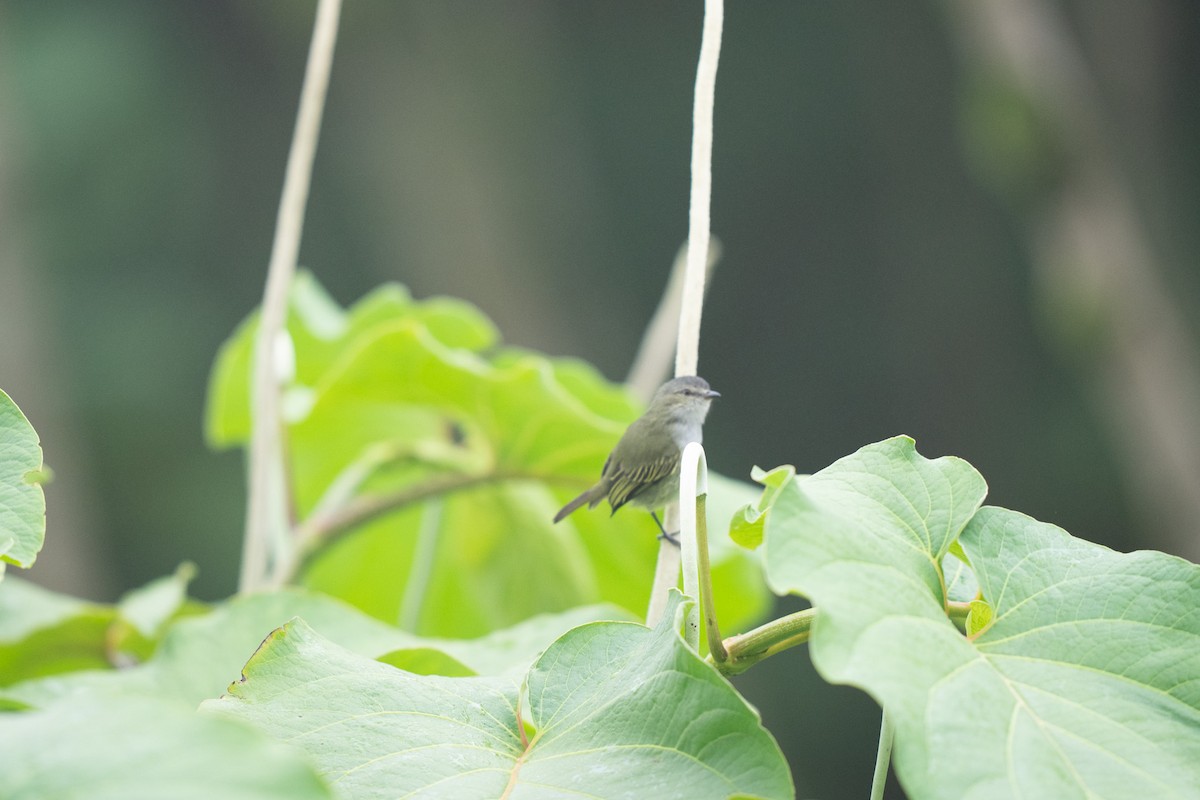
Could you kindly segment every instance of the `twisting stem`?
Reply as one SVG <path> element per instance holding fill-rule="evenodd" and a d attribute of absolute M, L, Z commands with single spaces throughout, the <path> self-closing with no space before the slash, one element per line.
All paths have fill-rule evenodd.
<path fill-rule="evenodd" d="M 817 614 L 816 609 L 809 608 L 771 621 L 746 633 L 734 635 L 720 642 L 726 654 L 722 660 L 714 650 L 712 658 L 713 662 L 722 673 L 728 675 L 740 674 L 764 659 L 809 641 L 812 624 Z"/>
<path fill-rule="evenodd" d="M 289 545 L 286 534 L 288 507 L 282 440 L 279 388 L 280 370 L 276 360 L 277 341 L 283 333 L 289 291 L 297 260 L 308 192 L 340 13 L 340 0 L 320 0 L 280 203 L 255 348 L 253 384 L 253 424 L 249 456 L 248 497 L 239 590 L 243 592 L 253 591 L 267 580 L 270 563 L 280 563 L 279 551 Z M 268 560 L 268 547 L 276 548 L 276 557 Z"/>
<path fill-rule="evenodd" d="M 885 709 L 881 716 L 881 724 L 877 754 L 870 796 L 871 800 L 882 800 L 886 784 L 894 735 L 894 729 Z"/>
<path fill-rule="evenodd" d="M 710 232 L 712 129 L 715 85 L 723 22 L 723 0 L 706 0 L 701 46 L 694 97 L 691 185 L 687 266 L 679 324 L 675 371 L 676 376 L 696 374 L 701 308 L 704 294 L 705 268 Z M 665 606 L 668 592 L 678 581 L 680 552 L 675 545 L 664 540 L 660 546 L 647 623 L 656 624 Z M 678 506 L 673 504 L 666 509 L 666 520 L 678 519 Z"/>

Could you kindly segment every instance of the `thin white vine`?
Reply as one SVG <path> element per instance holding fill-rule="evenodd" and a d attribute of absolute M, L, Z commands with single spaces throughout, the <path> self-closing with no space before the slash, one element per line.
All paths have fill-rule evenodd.
<path fill-rule="evenodd" d="M 255 348 L 254 371 L 252 380 L 253 424 L 249 453 L 248 492 L 239 591 L 246 593 L 269 583 L 269 571 L 286 561 L 286 549 L 294 545 L 288 533 L 289 504 L 284 463 L 280 406 L 280 370 L 277 353 L 279 338 L 286 335 L 284 327 L 290 286 L 296 267 L 308 193 L 339 20 L 341 0 L 319 0 L 294 134 L 282 191 Z"/>
<path fill-rule="evenodd" d="M 687 264 L 680 317 L 675 370 L 676 376 L 697 374 L 701 310 L 703 299 L 710 230 L 712 135 L 715 86 L 723 25 L 723 0 L 706 0 L 700 53 L 694 95 L 691 186 Z M 647 616 L 647 624 L 655 625 L 664 613 L 669 590 L 678 582 L 680 564 L 680 548 L 664 540 L 661 545 Z M 667 508 L 664 520 L 668 530 L 679 530 L 679 504 L 673 504 Z"/>

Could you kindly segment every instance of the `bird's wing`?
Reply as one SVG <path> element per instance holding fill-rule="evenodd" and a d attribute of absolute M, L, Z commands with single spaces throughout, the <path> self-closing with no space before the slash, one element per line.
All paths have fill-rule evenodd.
<path fill-rule="evenodd" d="M 626 503 L 633 499 L 641 492 L 679 469 L 680 453 L 676 450 L 672 455 L 663 457 L 653 462 L 629 470 L 618 464 L 614 464 L 611 472 L 605 476 L 610 482 L 608 498 L 611 507 L 614 512 Z"/>

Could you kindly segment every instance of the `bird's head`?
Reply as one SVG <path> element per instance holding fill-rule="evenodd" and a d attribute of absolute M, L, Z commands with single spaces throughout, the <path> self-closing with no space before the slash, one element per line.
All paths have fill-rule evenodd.
<path fill-rule="evenodd" d="M 706 416 L 713 399 L 720 396 L 719 392 L 712 390 L 706 379 L 696 376 L 682 376 L 667 382 L 658 389 L 651 403 L 652 408 L 659 408 L 669 413 L 697 416 L 701 422 Z"/>

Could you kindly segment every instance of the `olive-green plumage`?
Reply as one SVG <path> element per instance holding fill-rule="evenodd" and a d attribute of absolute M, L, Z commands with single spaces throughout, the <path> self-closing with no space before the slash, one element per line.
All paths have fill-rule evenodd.
<path fill-rule="evenodd" d="M 628 502 L 653 511 L 666 505 L 677 496 L 681 452 L 688 442 L 702 440 L 702 427 L 713 398 L 721 396 L 703 379 L 693 375 L 671 380 L 658 389 L 646 412 L 631 424 L 616 445 L 605 464 L 599 481 L 563 507 L 555 516 L 554 522 L 558 522 L 585 504 L 591 509 L 607 498 L 613 513 Z"/>

